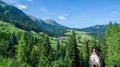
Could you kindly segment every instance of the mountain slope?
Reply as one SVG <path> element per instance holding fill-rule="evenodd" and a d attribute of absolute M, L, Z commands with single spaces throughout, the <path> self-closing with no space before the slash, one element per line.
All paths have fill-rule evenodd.
<path fill-rule="evenodd" d="M 46 32 L 43 28 L 38 25 L 32 20 L 23 12 L 17 8 L 11 5 L 9 5 L 5 3 L 0 0 L 0 20 L 3 21 L 10 23 L 14 25 L 19 28 L 29 31 L 42 32 L 40 31 L 45 32 Z"/>
<path fill-rule="evenodd" d="M 107 30 L 107 25 L 95 25 L 97 26 L 93 26 L 81 29 L 81 31 L 89 32 L 92 36 L 95 36 L 99 41 L 100 39 L 100 41 L 104 39 L 106 28 Z"/>
<path fill-rule="evenodd" d="M 94 26 L 93 26 L 81 29 L 82 31 L 89 32 L 93 35 L 97 36 L 98 35 L 105 32 L 107 27 L 107 25 L 96 25 Z"/>
<path fill-rule="evenodd" d="M 55 36 L 64 36 L 66 32 L 67 29 L 71 29 L 67 27 L 57 23 L 57 22 L 51 19 L 43 21 L 44 20 L 38 19 L 30 15 L 28 15 L 31 19 L 44 29 L 45 29 L 50 32 L 53 33 L 54 33 Z"/>

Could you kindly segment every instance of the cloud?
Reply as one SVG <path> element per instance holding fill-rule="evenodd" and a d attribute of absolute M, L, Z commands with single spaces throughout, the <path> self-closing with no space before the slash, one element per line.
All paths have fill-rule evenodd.
<path fill-rule="evenodd" d="M 19 9 L 23 10 L 29 7 L 27 6 L 22 4 L 17 0 L 3 0 L 6 2 L 12 4 L 18 8 Z M 29 0 L 29 1 L 30 1 L 31 0 Z"/>
<path fill-rule="evenodd" d="M 68 19 L 64 16 L 58 16 L 58 19 L 62 20 L 66 20 Z"/>
<path fill-rule="evenodd" d="M 22 4 L 18 4 L 15 6 L 19 9 L 23 10 L 27 8 L 27 6 Z"/>

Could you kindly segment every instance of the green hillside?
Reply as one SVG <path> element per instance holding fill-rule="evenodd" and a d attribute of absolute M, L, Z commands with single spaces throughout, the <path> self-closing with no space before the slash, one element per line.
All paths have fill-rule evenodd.
<path fill-rule="evenodd" d="M 81 31 L 89 32 L 91 35 L 97 36 L 103 34 L 105 34 L 105 30 L 106 32 L 107 25 L 96 25 L 94 26 L 89 27 L 85 28 L 82 28 Z"/>
<path fill-rule="evenodd" d="M 85 28 L 80 29 L 80 31 L 90 32 L 89 33 L 89 34 L 95 37 L 99 40 L 100 40 L 100 41 L 104 39 L 105 35 L 105 32 L 107 28 L 107 25 L 96 25 L 94 26 L 93 26 Z"/>
<path fill-rule="evenodd" d="M 14 25 L 19 28 L 29 31 L 42 32 L 46 32 L 47 33 L 43 28 L 38 25 L 32 20 L 23 12 L 17 8 L 11 5 L 9 5 L 1 1 L 0 2 L 0 20 L 10 23 Z"/>

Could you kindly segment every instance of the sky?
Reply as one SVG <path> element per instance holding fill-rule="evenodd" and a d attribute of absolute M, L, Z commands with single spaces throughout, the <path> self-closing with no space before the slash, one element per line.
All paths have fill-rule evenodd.
<path fill-rule="evenodd" d="M 51 19 L 55 20 L 56 22 L 65 26 L 67 26 L 71 28 L 83 28 L 91 26 L 98 25 L 108 24 L 110 21 L 117 22 L 119 23 L 120 21 L 120 0 L 2 0 L 5 2 L 13 5 L 20 9 L 27 14 L 34 16 L 38 18 L 40 18 L 44 20 Z"/>

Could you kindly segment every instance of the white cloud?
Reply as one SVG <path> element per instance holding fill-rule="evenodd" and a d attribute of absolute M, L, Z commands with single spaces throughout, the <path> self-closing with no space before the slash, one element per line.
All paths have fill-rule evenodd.
<path fill-rule="evenodd" d="M 60 15 L 59 17 L 58 15 L 58 19 L 62 20 L 66 20 L 68 19 L 64 16 Z"/>
<path fill-rule="evenodd" d="M 18 8 L 19 9 L 23 10 L 27 8 L 28 6 L 22 4 L 17 0 L 3 0 L 6 2 L 12 4 Z M 32 0 L 28 0 L 30 1 Z"/>
<path fill-rule="evenodd" d="M 17 4 L 16 8 L 17 6 L 19 10 L 20 9 L 23 10 L 27 8 L 27 6 L 22 4 Z"/>

